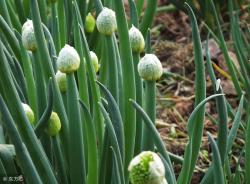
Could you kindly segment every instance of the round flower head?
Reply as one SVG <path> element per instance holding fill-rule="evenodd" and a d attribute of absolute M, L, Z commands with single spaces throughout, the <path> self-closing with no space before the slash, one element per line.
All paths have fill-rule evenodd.
<path fill-rule="evenodd" d="M 48 126 L 46 130 L 46 131 L 48 134 L 48 135 L 52 136 L 56 136 L 60 130 L 61 128 L 61 123 L 59 118 L 57 114 L 58 113 L 52 112 L 49 120 L 48 121 Z"/>
<path fill-rule="evenodd" d="M 57 71 L 55 78 L 56 76 L 56 80 L 58 84 L 59 88 L 62 93 L 66 92 L 67 88 L 67 83 L 66 74 L 59 71 Z"/>
<path fill-rule="evenodd" d="M 110 9 L 105 7 L 100 13 L 97 18 L 96 22 L 98 31 L 103 34 L 108 35 L 110 35 L 117 30 L 117 27 L 116 16 L 114 11 Z"/>
<path fill-rule="evenodd" d="M 34 116 L 34 114 L 31 108 L 28 104 L 22 103 L 23 108 L 26 115 L 30 123 L 33 124 L 35 119 Z"/>
<path fill-rule="evenodd" d="M 89 14 L 86 16 L 85 24 L 85 28 L 86 32 L 91 33 L 94 31 L 96 21 L 95 20 L 95 19 L 91 13 L 87 13 Z"/>
<path fill-rule="evenodd" d="M 163 72 L 163 69 L 161 63 L 157 57 L 153 54 L 146 54 L 140 61 L 138 64 L 138 70 L 140 77 L 144 79 L 145 80 L 150 81 L 154 81 L 158 80 L 161 76 Z"/>
<path fill-rule="evenodd" d="M 140 53 L 144 50 L 145 46 L 145 42 L 142 34 L 136 27 L 132 26 L 129 31 L 129 38 L 131 46 L 133 52 Z"/>
<path fill-rule="evenodd" d="M 141 153 L 133 158 L 129 165 L 128 169 L 129 173 L 129 178 L 132 184 L 165 184 L 167 183 L 165 177 L 165 169 L 163 164 L 160 158 L 156 153 L 149 151 L 144 151 Z"/>
<path fill-rule="evenodd" d="M 61 50 L 57 59 L 57 66 L 59 70 L 63 73 L 72 73 L 76 71 L 79 67 L 80 63 L 80 58 L 76 50 L 72 47 L 66 44 Z"/>
<path fill-rule="evenodd" d="M 35 51 L 37 48 L 37 44 L 35 36 L 33 24 L 32 20 L 28 20 L 23 24 L 22 31 L 22 42 L 25 48 L 30 51 Z"/>
<path fill-rule="evenodd" d="M 98 62 L 98 58 L 94 52 L 92 51 L 90 51 L 91 60 L 94 67 L 96 74 L 98 72 L 100 67 Z"/>

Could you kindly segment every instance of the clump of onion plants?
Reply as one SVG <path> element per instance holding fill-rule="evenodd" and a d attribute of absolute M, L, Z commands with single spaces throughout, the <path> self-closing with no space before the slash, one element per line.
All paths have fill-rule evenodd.
<path fill-rule="evenodd" d="M 195 105 L 187 123 L 188 139 L 184 155 L 178 156 L 168 152 L 156 128 L 156 84 L 164 75 L 162 64 L 151 48 L 150 29 L 157 7 L 157 0 L 148 0 L 143 15 L 140 8 L 144 1 L 128 1 L 130 14 L 125 13 L 124 0 L 103 1 L 98 0 L 92 1 L 77 1 L 33 0 L 13 1 L 0 0 L 0 159 L 0 176 L 8 180 L 13 177 L 20 182 L 35 183 L 50 183 L 125 184 L 129 183 L 136 184 L 183 184 L 190 183 L 195 168 L 201 145 L 205 114 L 205 104 L 210 100 L 215 99 L 219 119 L 214 120 L 219 132 L 216 138 L 207 132 L 212 150 L 212 162 L 201 183 L 225 183 L 229 181 L 239 182 L 240 178 L 249 184 L 250 156 L 249 109 L 247 105 L 249 98 L 249 63 L 246 62 L 249 55 L 244 49 L 248 43 L 239 27 L 238 16 L 231 16 L 232 34 L 241 70 L 236 72 L 228 54 L 226 45 L 213 3 L 209 1 L 215 15 L 218 35 L 209 30 L 214 39 L 219 42 L 226 61 L 230 75 L 240 100 L 239 106 L 236 112 L 231 108 L 213 71 L 213 64 L 209 58 L 209 52 L 207 48 L 206 65 L 204 65 L 199 31 L 192 9 L 187 4 L 193 36 L 195 74 Z M 230 170 L 233 143 L 237 136 L 238 129 L 244 130 L 245 145 L 238 160 L 244 159 L 245 165 L 238 164 L 235 172 Z M 214 87 L 214 95 L 206 97 L 206 86 L 205 69 L 206 67 Z M 177 162 L 183 166 L 177 178 L 172 165 Z M 233 13 L 236 8 L 230 0 L 229 13 Z M 228 129 L 229 116 L 233 121 L 232 127 Z M 243 111 L 247 116 L 240 117 Z"/>

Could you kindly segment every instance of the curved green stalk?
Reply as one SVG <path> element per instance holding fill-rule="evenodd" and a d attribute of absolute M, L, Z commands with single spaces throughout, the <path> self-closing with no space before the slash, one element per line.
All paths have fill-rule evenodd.
<path fill-rule="evenodd" d="M 65 9 L 65 5 L 63 0 L 59 0 L 61 1 L 58 1 L 58 8 L 57 6 L 58 12 L 58 20 L 59 28 L 60 32 L 59 30 L 60 44 L 60 48 L 62 48 L 66 43 L 66 25 L 65 21 L 66 23 L 65 16 L 66 18 Z"/>
<path fill-rule="evenodd" d="M 134 69 L 135 76 L 136 92 L 136 101 L 141 107 L 142 105 L 143 95 L 142 84 L 142 80 L 137 70 L 137 66 L 139 62 L 140 56 L 138 53 L 133 53 L 133 57 Z M 141 117 L 136 112 L 136 132 L 135 147 L 134 154 L 136 155 L 140 153 L 141 151 L 142 145 L 143 129 L 142 122 L 143 124 Z"/>
<path fill-rule="evenodd" d="M 7 177 L 7 173 L 6 172 L 3 164 L 1 160 L 0 161 L 0 172 L 1 176 L 6 177 Z"/>
<path fill-rule="evenodd" d="M 70 178 L 71 183 L 84 183 L 86 182 L 86 178 L 84 156 L 83 134 L 82 131 L 81 119 L 79 106 L 78 99 L 78 93 L 74 75 L 72 72 L 71 74 L 67 74 L 67 100 L 68 104 L 67 105 L 67 109 L 69 121 L 69 153 L 69 158 L 70 162 L 69 166 Z"/>
<path fill-rule="evenodd" d="M 38 3 L 39 8 L 40 12 L 41 19 L 44 24 L 47 24 L 47 7 L 46 0 L 39 0 Z"/>
<path fill-rule="evenodd" d="M 208 133 L 209 139 L 210 144 L 211 144 L 213 155 L 213 163 L 214 167 L 213 172 L 214 176 L 215 184 L 225 184 L 225 182 L 223 170 L 223 166 L 222 164 L 220 155 L 218 147 L 215 141 L 210 133 Z"/>
<path fill-rule="evenodd" d="M 146 37 L 147 31 L 150 28 L 153 21 L 154 16 L 157 8 L 157 2 L 159 1 L 155 0 L 147 0 L 147 7 L 144 14 L 143 18 L 140 25 L 140 30 L 145 38 L 145 35 Z"/>
<path fill-rule="evenodd" d="M 84 114 L 86 118 L 86 122 L 85 120 L 86 125 L 88 146 L 88 171 L 87 184 L 97 184 L 98 182 L 98 176 L 99 174 L 98 169 L 98 165 L 97 142 L 95 129 L 92 118 L 89 112 L 87 107 L 84 103 L 80 101 L 81 106 L 83 110 Z"/>
<path fill-rule="evenodd" d="M 12 24 L 12 28 L 13 28 L 20 32 L 22 27 L 22 26 L 17 16 L 16 17 L 16 12 L 11 3 L 11 1 L 7 1 L 6 3 L 7 3 L 8 10 L 11 20 Z"/>
<path fill-rule="evenodd" d="M 124 129 L 122 119 L 117 103 L 110 92 L 108 90 L 104 85 L 99 82 L 96 82 L 99 84 L 100 88 L 101 89 L 105 97 L 106 96 L 108 103 L 107 108 L 109 113 L 110 113 L 113 123 L 113 124 L 117 138 L 117 139 L 119 146 L 122 159 L 123 161 L 124 159 L 125 150 L 124 145 Z"/>
<path fill-rule="evenodd" d="M 74 37 L 75 45 L 76 49 L 80 56 L 81 63 L 77 73 L 78 75 L 79 95 L 80 99 L 85 103 L 88 108 L 89 108 L 89 98 L 88 85 L 87 78 L 86 65 L 82 43 L 82 39 L 78 24 L 81 24 L 79 25 L 83 26 L 82 20 L 79 18 L 81 18 L 79 15 L 79 9 L 78 9 L 76 1 L 74 1 L 73 5 L 76 11 L 74 11 L 74 23 L 73 21 L 74 29 Z"/>
<path fill-rule="evenodd" d="M 109 90 L 113 96 L 115 100 L 119 103 L 118 100 L 119 100 L 118 87 L 118 76 L 117 63 L 116 56 L 115 51 L 116 53 L 115 47 L 113 43 L 112 35 L 110 36 L 105 36 L 106 44 L 106 49 L 105 49 L 108 54 L 108 65 L 110 73 L 109 71 L 108 74 L 108 82 Z"/>
<path fill-rule="evenodd" d="M 30 12 L 30 2 L 29 1 L 31 0 L 23 0 L 23 5 L 25 16 L 26 17 L 28 17 Z"/>
<path fill-rule="evenodd" d="M 46 98 L 46 88 L 42 67 L 42 62 L 38 54 L 38 52 L 34 51 L 36 52 L 33 52 L 34 59 L 33 62 L 35 76 L 36 90 L 37 96 L 38 112 L 37 116 L 39 119 L 42 115 L 46 106 L 47 99 Z"/>
<path fill-rule="evenodd" d="M 35 125 L 35 130 L 34 130 L 37 136 L 40 137 L 44 131 L 47 126 L 47 123 L 51 115 L 53 108 L 53 94 L 51 80 L 49 81 L 48 94 L 48 102 L 46 108 L 43 113 L 36 126 Z"/>
<path fill-rule="evenodd" d="M 15 36 L 13 32 L 4 19 L 0 14 L 0 28 L 2 31 L 5 37 L 8 41 L 10 45 L 10 46 L 18 60 L 21 60 L 20 49 L 17 38 Z"/>
<path fill-rule="evenodd" d="M 10 17 L 6 3 L 6 0 L 2 0 L 1 2 L 0 0 L 0 9 L 1 15 L 2 15 L 4 19 L 10 27 L 12 27 L 12 23 Z"/>
<path fill-rule="evenodd" d="M 135 115 L 135 111 L 134 109 L 130 107 L 129 99 L 135 99 L 136 95 L 135 88 L 135 84 L 133 64 L 132 53 L 130 46 L 128 30 L 128 26 L 127 22 L 124 8 L 122 0 L 114 0 L 113 2 L 115 7 L 118 29 L 118 33 L 120 41 L 120 52 L 122 64 L 123 82 L 123 87 L 124 93 L 123 91 L 124 99 L 123 109 L 124 111 L 123 116 L 125 135 L 125 161 L 124 165 L 125 177 L 126 182 L 128 182 L 128 173 L 127 169 L 130 161 L 132 158 L 134 153 L 134 149 L 136 129 Z"/>
<path fill-rule="evenodd" d="M 58 17 L 58 13 L 56 5 L 56 3 L 52 3 L 51 5 L 52 17 L 52 32 L 53 38 L 55 45 L 55 46 L 57 53 L 58 53 L 61 48 L 60 45 L 61 45 L 60 40 L 60 33 Z"/>
<path fill-rule="evenodd" d="M 14 63 L 14 67 L 16 71 L 16 76 L 15 76 L 18 83 L 21 89 L 23 94 L 24 94 L 25 100 L 26 102 L 28 98 L 27 95 L 27 86 L 25 78 L 20 62 L 18 61 L 17 60 L 15 57 L 12 57 L 12 59 Z"/>
<path fill-rule="evenodd" d="M 53 148 L 55 153 L 55 160 L 57 167 L 56 169 L 58 173 L 58 180 L 61 180 L 61 183 L 68 184 L 68 174 L 66 169 L 67 163 L 67 161 L 65 161 L 65 158 L 61 149 L 60 143 L 60 139 L 57 135 L 56 137 L 52 137 Z"/>
<path fill-rule="evenodd" d="M 247 129 L 246 131 L 245 146 L 245 176 L 246 184 L 250 184 L 250 174 L 249 176 L 250 170 L 250 114 L 249 116 L 250 112 L 248 109 Z"/>
<path fill-rule="evenodd" d="M 225 160 L 226 162 L 228 151 L 227 153 L 228 144 L 227 146 L 228 138 L 227 136 L 228 132 L 227 123 L 228 117 L 227 110 L 226 101 L 225 97 L 221 96 L 223 97 L 216 98 L 216 106 L 219 118 L 218 125 L 219 126 L 218 133 L 218 139 L 217 141 L 219 150 L 220 152 L 221 162 L 223 165 Z M 214 88 L 214 92 L 218 94 L 221 93 L 222 93 L 222 89 L 220 85 L 218 89 L 216 89 L 217 81 L 216 83 L 216 78 L 212 65 L 209 52 L 208 44 L 208 40 L 207 38 L 206 51 L 206 57 L 208 72 L 210 76 Z M 213 182 L 212 173 L 212 169 L 213 165 L 211 165 L 208 171 L 202 181 L 202 182 L 205 181 Z"/>
<path fill-rule="evenodd" d="M 103 114 L 106 121 L 105 122 L 107 126 L 109 138 L 112 146 L 116 155 L 117 162 L 119 170 L 120 180 L 121 180 L 121 184 L 125 184 L 124 173 L 123 163 L 122 160 L 118 144 L 117 138 L 115 134 L 114 128 L 111 121 L 109 116 L 105 109 L 104 108 L 101 103 L 99 103 Z"/>
<path fill-rule="evenodd" d="M 23 6 L 22 1 L 23 0 L 16 0 L 14 4 L 15 4 L 18 16 L 21 23 L 22 25 L 26 20 L 26 19 Z"/>
<path fill-rule="evenodd" d="M 57 50 L 56 50 L 52 36 L 49 31 L 47 27 L 43 24 L 42 23 L 42 27 L 44 32 L 45 38 L 46 38 L 48 42 L 48 46 L 50 47 L 50 54 L 51 58 L 54 71 L 56 73 L 57 70 L 56 61 Z"/>
<path fill-rule="evenodd" d="M 139 24 L 137 11 L 135 2 L 133 1 L 135 0 L 129 0 L 130 12 L 131 22 L 134 26 L 138 28 Z"/>
<path fill-rule="evenodd" d="M 209 3 L 213 11 L 215 18 L 216 28 L 217 26 L 218 32 L 218 37 L 220 41 L 220 47 L 224 56 L 229 72 L 232 78 L 232 82 L 233 82 L 235 88 L 238 95 L 239 96 L 243 95 L 242 94 L 242 90 L 239 83 L 238 79 L 235 72 L 235 69 L 229 55 L 226 43 L 224 39 L 224 38 L 219 21 L 219 20 L 216 9 L 214 5 L 213 0 L 209 0 Z"/>
<path fill-rule="evenodd" d="M 144 0 L 138 0 L 136 4 L 136 7 L 138 12 L 138 16 L 140 16 L 143 8 L 144 2 Z"/>
<path fill-rule="evenodd" d="M 93 64 L 92 63 L 90 57 L 90 52 L 85 35 L 82 27 L 80 26 L 81 35 L 83 40 L 83 47 L 85 55 L 86 61 L 87 73 L 89 78 L 92 95 L 93 101 L 93 116 L 94 120 L 93 120 L 96 124 L 96 128 L 98 141 L 102 146 L 104 124 L 99 105 L 98 106 L 98 101 L 100 101 L 100 92 L 96 83 L 96 76 Z"/>

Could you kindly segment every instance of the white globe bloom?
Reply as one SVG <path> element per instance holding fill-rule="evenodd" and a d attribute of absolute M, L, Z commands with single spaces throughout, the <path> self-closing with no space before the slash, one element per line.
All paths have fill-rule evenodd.
<path fill-rule="evenodd" d="M 159 79 L 162 75 L 163 71 L 162 65 L 159 59 L 153 54 L 146 54 L 140 61 L 138 64 L 138 70 L 140 77 L 144 79 L 144 80 L 151 81 L 155 81 Z"/>
<path fill-rule="evenodd" d="M 35 51 L 37 48 L 37 44 L 34 31 L 33 22 L 32 20 L 28 20 L 23 24 L 22 31 L 22 42 L 25 48 L 30 51 Z"/>
<path fill-rule="evenodd" d="M 142 34 L 136 27 L 132 26 L 129 31 L 129 38 L 131 46 L 132 51 L 137 53 L 141 53 L 144 49 L 145 47 L 145 43 L 144 38 Z"/>
<path fill-rule="evenodd" d="M 66 44 L 61 50 L 57 59 L 57 64 L 58 70 L 59 70 L 63 73 L 72 73 L 76 71 L 79 68 L 80 64 L 80 58 L 77 52 L 74 48 L 69 45 Z"/>
<path fill-rule="evenodd" d="M 96 22 L 97 28 L 99 32 L 105 35 L 110 35 L 117 30 L 117 25 L 115 12 L 112 10 L 108 8 L 104 7 L 103 9 L 98 16 Z"/>
<path fill-rule="evenodd" d="M 133 184 L 167 184 L 167 182 L 165 178 L 165 169 L 163 164 L 160 158 L 156 153 L 149 151 L 144 151 L 141 153 L 133 158 L 128 167 L 129 175 L 130 182 Z"/>

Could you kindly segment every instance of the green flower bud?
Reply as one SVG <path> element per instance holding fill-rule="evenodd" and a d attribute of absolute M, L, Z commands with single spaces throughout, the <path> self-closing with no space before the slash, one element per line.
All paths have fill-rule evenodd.
<path fill-rule="evenodd" d="M 98 58 L 94 52 L 92 51 L 90 51 L 91 60 L 94 67 L 96 74 L 99 70 L 100 66 L 98 62 Z"/>
<path fill-rule="evenodd" d="M 84 26 L 86 32 L 88 33 L 92 33 L 94 30 L 96 22 L 95 19 L 91 13 L 87 13 L 89 14 L 86 16 L 85 24 L 85 28 Z"/>
<path fill-rule="evenodd" d="M 160 158 L 156 153 L 149 151 L 144 151 L 141 153 L 133 158 L 129 165 L 128 169 L 129 173 L 129 178 L 132 184 L 167 184 L 167 182 L 165 178 L 165 169 L 163 164 Z"/>
<path fill-rule="evenodd" d="M 25 48 L 30 51 L 35 51 L 37 48 L 37 44 L 35 36 L 33 24 L 32 20 L 28 20 L 23 24 L 22 31 L 22 42 Z"/>
<path fill-rule="evenodd" d="M 30 123 L 33 124 L 35 119 L 33 111 L 29 105 L 24 103 L 22 103 L 23 108 L 26 115 Z"/>
<path fill-rule="evenodd" d="M 145 42 L 142 34 L 136 27 L 132 26 L 129 31 L 129 38 L 131 46 L 133 52 L 140 53 L 144 50 L 145 46 Z"/>
<path fill-rule="evenodd" d="M 98 31 L 103 34 L 106 35 L 110 35 L 117 30 L 117 25 L 115 12 L 114 11 L 110 9 L 105 7 L 100 13 L 97 18 L 96 22 Z"/>
<path fill-rule="evenodd" d="M 67 83 L 66 74 L 59 71 L 57 71 L 55 78 L 56 76 L 56 80 L 58 84 L 59 88 L 62 93 L 66 92 L 67 88 Z"/>
<path fill-rule="evenodd" d="M 46 130 L 46 131 L 48 134 L 48 135 L 52 136 L 56 136 L 59 132 L 61 128 L 61 123 L 59 118 L 57 114 L 58 113 L 52 112 L 50 118 L 48 122 L 48 126 Z"/>
<path fill-rule="evenodd" d="M 138 70 L 140 77 L 144 79 L 144 80 L 151 81 L 155 81 L 159 79 L 162 75 L 163 71 L 162 65 L 158 58 L 153 54 L 146 54 L 140 61 L 138 64 Z"/>
<path fill-rule="evenodd" d="M 80 58 L 76 50 L 72 47 L 66 44 L 61 50 L 57 59 L 57 66 L 59 70 L 63 73 L 72 73 L 76 71 L 79 68 L 80 64 Z"/>

